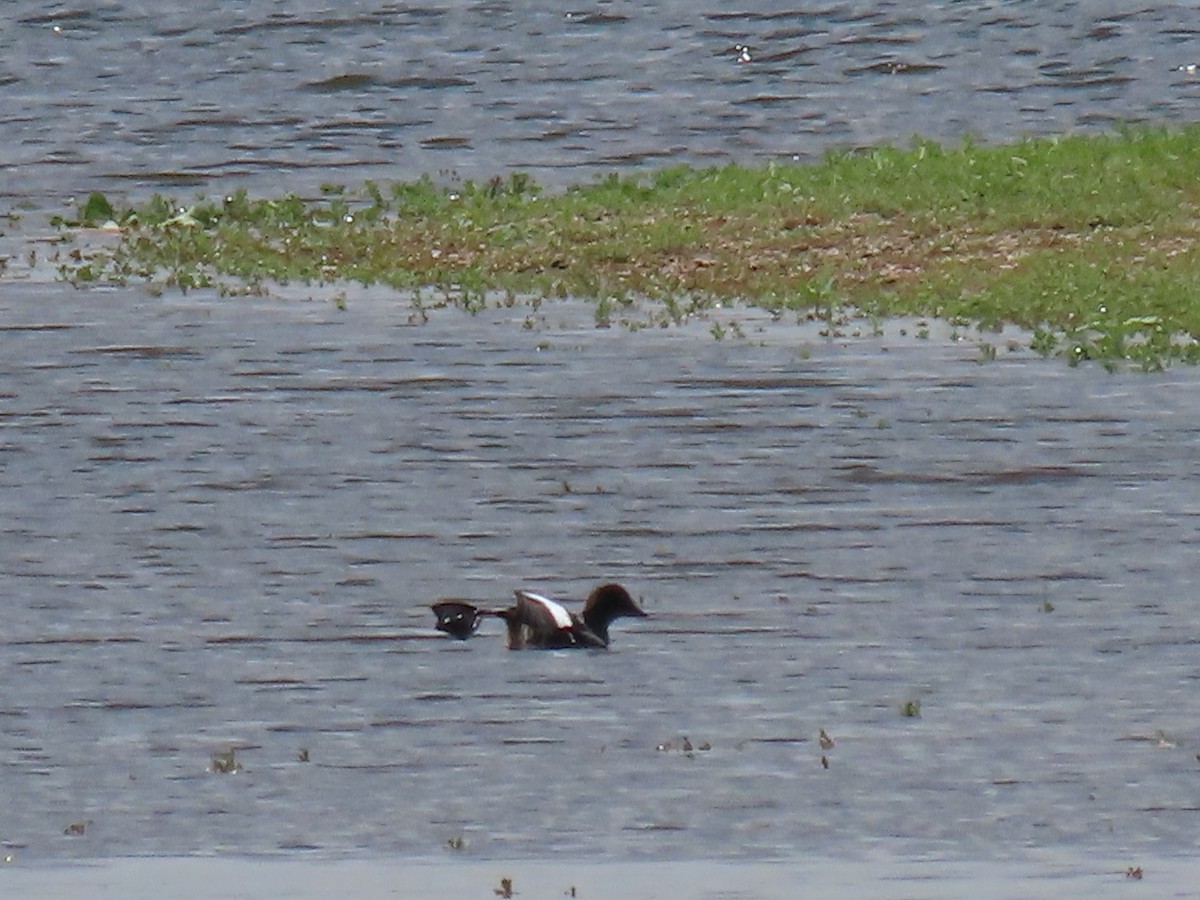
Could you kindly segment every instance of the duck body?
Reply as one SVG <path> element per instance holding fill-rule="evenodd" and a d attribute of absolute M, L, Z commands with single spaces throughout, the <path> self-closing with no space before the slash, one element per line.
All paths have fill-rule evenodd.
<path fill-rule="evenodd" d="M 441 601 L 432 605 L 438 619 L 435 628 L 460 639 L 466 639 L 474 633 L 483 617 L 489 615 L 499 617 L 506 622 L 508 649 L 556 649 L 583 648 L 606 649 L 609 644 L 609 626 L 616 618 L 648 616 L 624 587 L 613 582 L 599 586 L 591 592 L 580 614 L 569 612 L 560 602 L 532 591 L 516 590 L 514 606 L 496 610 L 483 610 L 463 601 Z"/>
<path fill-rule="evenodd" d="M 518 589 L 515 593 L 516 605 L 495 613 L 506 621 L 508 649 L 560 649 L 582 647 L 606 648 L 608 642 L 592 631 L 580 615 L 572 614 L 560 603 L 542 595 Z"/>

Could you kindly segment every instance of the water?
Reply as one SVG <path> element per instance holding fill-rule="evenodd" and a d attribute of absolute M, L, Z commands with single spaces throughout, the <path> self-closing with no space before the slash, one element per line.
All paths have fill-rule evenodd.
<path fill-rule="evenodd" d="M 1198 535 L 1196 371 L 1117 376 L 1005 350 L 984 366 L 974 342 L 887 333 L 838 341 L 749 310 L 726 311 L 748 337 L 715 341 L 705 321 L 665 330 L 594 329 L 589 308 L 569 302 L 468 315 L 444 309 L 419 326 L 405 297 L 351 289 L 340 312 L 325 288 L 276 290 L 279 299 L 149 296 L 136 288 L 77 290 L 53 282 L 38 215 L 0 237 L 9 264 L 0 281 L 0 810 L 0 843 L 21 860 L 209 853 L 296 856 L 780 860 L 846 855 L 1001 860 L 1039 852 L 1113 859 L 1117 872 L 1140 855 L 1195 852 L 1198 642 L 1192 572 Z M 1191 5 L 838 3 L 807 12 L 761 3 L 753 14 L 681 3 L 601 3 L 577 10 L 502 4 L 9 5 L 0 44 L 5 204 L 46 209 L 93 188 L 138 198 L 156 190 L 312 190 L 323 181 L 493 175 L 518 165 L 553 183 L 669 163 L 809 158 L 830 147 L 974 133 L 989 138 L 1194 118 L 1199 82 L 1174 67 L 1197 59 Z M 466 645 L 434 633 L 428 602 L 450 594 L 501 603 L 516 586 L 578 597 L 603 578 L 626 582 L 653 618 L 617 623 L 611 653 L 508 653 L 494 621 Z M 239 773 L 211 772 L 211 755 L 235 747 Z"/>
<path fill-rule="evenodd" d="M 586 304 L 492 311 L 476 318 L 448 309 L 417 327 L 394 296 L 353 294 L 344 313 L 326 302 L 150 297 L 31 282 L 4 294 L 0 412 L 0 558 L 6 581 L 0 659 L 0 778 L 6 845 L 27 856 L 229 853 L 427 854 L 461 838 L 475 856 L 766 859 L 877 852 L 991 859 L 1049 847 L 1118 854 L 1194 851 L 1197 695 L 1191 563 L 1200 534 L 1195 370 L 1120 377 L 1011 352 L 984 366 L 971 343 L 887 335 L 828 343 L 810 329 L 740 312 L 749 339 L 714 341 L 703 322 L 665 331 L 594 330 Z M 444 594 L 502 601 L 518 585 L 574 597 L 610 577 L 627 583 L 653 617 L 617 623 L 611 653 L 507 652 L 497 621 L 467 644 L 435 634 L 427 602 Z M 233 745 L 243 771 L 212 773 L 210 755 Z M 817 746 L 824 727 L 837 746 Z"/>
<path fill-rule="evenodd" d="M 139 199 L 158 189 L 189 195 L 245 187 L 257 192 L 314 191 L 319 184 L 438 177 L 489 177 L 522 167 L 548 183 L 580 181 L 600 173 L 680 162 L 707 164 L 815 157 L 831 148 L 906 141 L 914 134 L 954 142 L 969 134 L 993 140 L 1085 129 L 1104 130 L 1126 121 L 1165 123 L 1195 120 L 1200 102 L 1200 78 L 1178 68 L 1200 61 L 1200 32 L 1194 3 L 1016 2 L 956 3 L 833 2 L 814 7 L 774 2 L 737 6 L 683 2 L 596 2 L 575 7 L 543 3 L 228 2 L 63 4 L 9 2 L 0 36 L 0 114 L 4 196 L 49 206 L 94 189 Z"/>

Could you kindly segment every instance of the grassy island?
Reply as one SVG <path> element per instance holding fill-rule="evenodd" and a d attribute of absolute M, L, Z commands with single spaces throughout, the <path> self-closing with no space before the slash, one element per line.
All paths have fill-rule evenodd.
<path fill-rule="evenodd" d="M 403 291 L 416 308 L 449 302 L 474 310 L 487 303 L 572 296 L 594 300 L 598 324 L 620 319 L 621 309 L 653 301 L 665 324 L 729 302 L 758 306 L 780 315 L 828 319 L 832 328 L 844 317 L 930 316 L 988 327 L 1011 323 L 1030 330 L 1032 346 L 1043 353 L 1151 368 L 1200 358 L 1200 125 L 1178 129 L 1134 128 L 1114 134 L 1031 139 L 1003 146 L 930 143 L 828 154 L 820 163 L 698 169 L 681 166 L 552 192 L 520 173 L 482 183 L 438 184 L 430 180 L 350 190 L 329 185 L 319 199 L 228 197 L 187 201 L 159 196 L 137 208 L 116 210 L 98 193 L 62 228 L 106 224 L 120 233 L 112 245 L 77 253 L 59 272 L 72 283 L 146 281 L 156 289 L 214 287 L 228 293 L 267 291 L 274 282 L 387 284 Z"/>

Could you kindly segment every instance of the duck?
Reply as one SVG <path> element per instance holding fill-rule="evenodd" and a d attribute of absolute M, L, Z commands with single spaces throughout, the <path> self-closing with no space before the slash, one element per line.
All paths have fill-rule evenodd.
<path fill-rule="evenodd" d="M 434 628 L 460 640 L 466 640 L 474 634 L 485 617 L 494 616 L 506 621 L 508 649 L 557 649 L 580 648 L 607 649 L 610 642 L 609 625 L 618 618 L 649 616 L 621 584 L 605 583 L 595 588 L 588 596 L 581 613 L 571 613 L 558 601 L 532 591 L 520 589 L 515 591 L 516 604 L 503 609 L 482 609 L 468 601 L 449 599 L 431 604 L 437 619 Z"/>
<path fill-rule="evenodd" d="M 437 619 L 435 628 L 459 640 L 466 640 L 477 630 L 484 617 L 484 612 L 471 603 L 460 600 L 449 599 L 437 601 L 431 605 Z"/>

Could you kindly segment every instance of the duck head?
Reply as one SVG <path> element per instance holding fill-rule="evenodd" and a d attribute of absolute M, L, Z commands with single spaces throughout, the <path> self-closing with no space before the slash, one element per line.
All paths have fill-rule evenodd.
<path fill-rule="evenodd" d="M 582 618 L 588 629 L 607 646 L 609 642 L 608 626 L 613 621 L 622 617 L 648 617 L 647 613 L 642 609 L 622 585 L 615 583 L 606 583 L 594 589 L 587 599 L 582 614 Z"/>

